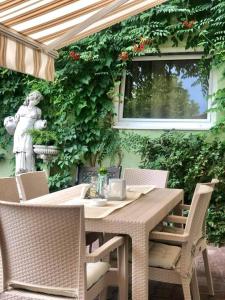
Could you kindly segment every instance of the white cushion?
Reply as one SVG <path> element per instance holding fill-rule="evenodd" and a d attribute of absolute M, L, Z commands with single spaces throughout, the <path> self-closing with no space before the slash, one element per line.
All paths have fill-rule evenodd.
<path fill-rule="evenodd" d="M 104 262 L 97 262 L 95 263 L 87 263 L 87 289 L 88 289 L 94 284 L 109 270 L 110 266 L 108 263 Z"/>
<path fill-rule="evenodd" d="M 149 259 L 149 266 L 153 267 L 157 267 L 167 269 L 174 269 L 180 257 L 181 253 L 181 248 L 177 246 L 168 245 L 161 243 L 155 243 L 151 242 L 150 244 Z"/>
<path fill-rule="evenodd" d="M 32 284 L 14 281 L 9 282 L 9 286 L 15 289 L 22 289 L 30 291 L 36 292 L 53 295 L 57 295 L 75 298 L 77 297 L 77 289 L 67 288 L 52 287 Z M 109 270 L 110 266 L 108 263 L 104 262 L 97 262 L 95 263 L 87 263 L 87 289 L 88 289 L 93 285 Z"/>

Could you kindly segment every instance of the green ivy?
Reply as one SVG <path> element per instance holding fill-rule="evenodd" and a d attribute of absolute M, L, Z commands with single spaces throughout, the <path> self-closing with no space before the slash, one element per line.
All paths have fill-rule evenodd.
<path fill-rule="evenodd" d="M 57 145 L 57 136 L 55 132 L 47 130 L 43 130 L 33 129 L 28 131 L 32 138 L 32 141 L 34 145 Z"/>

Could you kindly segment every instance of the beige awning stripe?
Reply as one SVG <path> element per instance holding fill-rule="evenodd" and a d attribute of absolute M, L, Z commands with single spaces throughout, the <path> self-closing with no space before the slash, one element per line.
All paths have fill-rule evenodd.
<path fill-rule="evenodd" d="M 40 52 L 34 51 L 33 52 L 34 69 L 34 76 L 37 77 L 38 77 L 40 71 L 41 61 L 41 56 Z"/>
<path fill-rule="evenodd" d="M 61 48 L 61 44 L 62 44 L 67 41 L 72 37 L 81 32 L 91 25 L 100 20 L 112 12 L 116 10 L 116 9 L 124 4 L 130 0 L 114 0 L 113 2 L 107 5 L 101 9 L 96 11 L 90 16 L 89 16 L 84 20 L 81 21 L 78 25 L 73 28 L 69 30 L 57 39 L 52 42 L 49 46 L 48 45 L 49 49 L 57 49 Z"/>
<path fill-rule="evenodd" d="M 0 34 L 0 64 L 1 66 L 5 66 L 6 64 L 6 54 L 7 44 L 7 40 L 5 36 Z"/>
<path fill-rule="evenodd" d="M 108 16 L 102 19 L 101 22 L 103 24 L 98 25 L 97 22 L 86 29 L 82 32 L 77 34 L 76 36 L 71 39 L 68 40 L 61 44 L 57 49 L 62 48 L 66 46 L 82 39 L 88 36 L 98 32 L 102 30 L 118 23 L 145 10 L 150 9 L 150 8 L 155 6 L 166 1 L 167 0 L 157 0 L 151 2 L 153 3 L 149 3 L 143 6 L 127 13 L 120 15 L 122 16 L 111 18 L 111 20 L 108 20 Z M 114 13 L 109 16 L 113 17 L 117 13 L 115 11 Z M 137 1 L 134 3 L 143 2 L 141 1 Z M 123 12 L 122 8 L 118 11 Z M 46 43 L 49 40 L 45 40 Z M 133 5 L 129 6 L 132 7 L 132 6 Z M 124 11 L 126 11 L 125 8 Z"/>
<path fill-rule="evenodd" d="M 6 1 L 6 3 L 0 4 L 0 11 L 2 12 L 8 9 L 16 6 L 21 3 L 21 0 L 9 0 L 11 1 Z"/>
<path fill-rule="evenodd" d="M 13 13 L 20 12 L 21 10 L 21 4 L 14 7 L 16 8 L 14 10 L 12 6 L 9 11 L 8 9 L 6 13 L 3 13 L 3 16 L 6 17 L 10 15 L 11 13 L 12 15 L 12 11 L 13 9 Z M 27 2 L 22 3 L 22 7 L 23 9 L 29 7 L 31 7 L 31 4 Z M 33 1 L 32 6 L 43 1 L 44 0 L 33 0 L 34 2 Z"/>
<path fill-rule="evenodd" d="M 66 22 L 67 21 L 77 18 L 85 14 L 89 13 L 93 11 L 93 9 L 99 9 L 113 1 L 114 0 L 105 0 L 104 3 L 100 0 L 97 4 L 93 4 L 86 7 L 85 10 L 83 9 L 78 10 L 74 12 L 67 14 L 62 17 L 57 18 L 51 21 L 46 22 L 23 31 L 20 32 L 24 34 L 27 35 L 28 35 L 53 27 Z"/>
<path fill-rule="evenodd" d="M 54 70 L 53 70 L 52 66 L 54 66 L 54 59 L 53 61 L 51 57 L 48 57 L 47 63 L 45 71 L 45 78 L 49 78 L 53 75 L 51 74 L 54 74 Z"/>
<path fill-rule="evenodd" d="M 9 38 L 4 35 L 0 34 L 0 66 L 2 67 L 9 68 L 16 71 L 32 75 L 36 77 L 48 80 L 54 80 L 54 59 L 46 54 L 37 49 L 32 49 L 17 41 L 13 40 Z"/>
<path fill-rule="evenodd" d="M 16 43 L 16 69 L 19 70 L 24 73 L 25 71 L 25 45 L 20 43 Z"/>
<path fill-rule="evenodd" d="M 168 0 L 6 0 L 4 1 L 0 0 L 0 66 L 2 66 L 41 78 L 49 80 L 53 80 L 54 76 L 54 60 L 58 54 L 56 50 L 61 48 L 135 15 L 164 2 Z"/>
<path fill-rule="evenodd" d="M 54 57 L 54 58 L 58 57 L 58 55 L 57 51 L 53 50 L 49 51 L 46 45 L 42 44 L 39 42 L 30 38 L 29 36 L 23 35 L 20 33 L 12 29 L 0 24 L 0 34 L 4 35 L 7 37 L 8 37 L 13 40 L 18 41 L 28 46 L 29 47 L 31 47 L 39 49 L 45 52 L 49 55 Z"/>
<path fill-rule="evenodd" d="M 15 18 L 9 19 L 5 22 L 3 23 L 7 26 L 15 26 L 15 25 L 31 19 L 39 16 L 44 15 L 50 12 L 60 8 L 64 6 L 69 4 L 74 3 L 74 0 L 55 0 L 54 2 L 46 4 L 33 10 L 29 11 L 29 15 L 28 13 L 25 13 Z"/>
<path fill-rule="evenodd" d="M 75 28 L 75 26 L 71 26 L 67 28 L 53 33 L 45 36 L 39 39 L 40 42 L 43 43 L 50 41 L 58 37 L 59 37 L 69 30 L 73 28 Z M 111 13 L 107 15 L 107 17 L 112 16 L 129 8 L 134 6 L 134 4 L 132 3 L 127 3 L 122 6 L 116 9 Z M 135 3 L 136 4 L 143 2 L 143 0 L 136 0 Z M 87 12 L 83 12 L 84 15 Z M 113 1 L 108 2 L 109 3 Z M 103 17 L 102 19 L 104 19 Z"/>

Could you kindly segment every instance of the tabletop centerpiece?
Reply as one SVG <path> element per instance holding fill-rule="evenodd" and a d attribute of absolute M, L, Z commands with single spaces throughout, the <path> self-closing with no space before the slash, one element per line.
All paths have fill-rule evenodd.
<path fill-rule="evenodd" d="M 105 198 L 105 192 L 107 188 L 107 168 L 103 167 L 100 167 L 98 171 L 98 175 L 97 188 L 97 192 L 100 198 Z"/>

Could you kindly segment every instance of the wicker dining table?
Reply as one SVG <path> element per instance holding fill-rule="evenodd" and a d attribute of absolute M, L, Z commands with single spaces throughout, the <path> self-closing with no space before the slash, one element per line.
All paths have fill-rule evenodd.
<path fill-rule="evenodd" d="M 149 293 L 149 286 L 148 282 L 149 274 L 148 266 L 149 254 L 149 234 L 153 229 L 157 225 L 164 219 L 175 206 L 183 200 L 183 190 L 179 189 L 157 188 L 147 194 L 142 196 L 138 199 L 120 209 L 115 211 L 103 219 L 85 219 L 85 230 L 89 232 L 100 232 L 120 234 L 124 234 L 130 236 L 132 243 L 132 300 L 147 300 Z M 46 195 L 30 200 L 31 203 L 56 204 L 60 204 L 74 198 L 74 194 L 76 191 L 76 186 L 71 188 L 66 189 Z"/>

